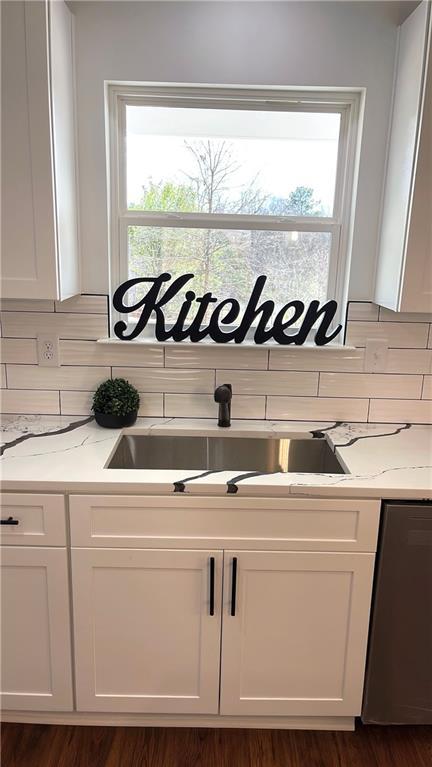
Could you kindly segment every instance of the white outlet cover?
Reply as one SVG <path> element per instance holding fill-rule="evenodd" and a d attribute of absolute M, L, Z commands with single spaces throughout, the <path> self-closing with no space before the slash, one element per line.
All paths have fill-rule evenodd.
<path fill-rule="evenodd" d="M 40 366 L 59 367 L 59 337 L 52 335 L 45 334 L 37 336 L 37 351 L 38 363 Z"/>

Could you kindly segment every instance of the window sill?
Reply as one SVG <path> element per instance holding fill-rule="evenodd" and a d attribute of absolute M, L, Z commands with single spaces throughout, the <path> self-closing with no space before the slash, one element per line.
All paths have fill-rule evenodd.
<path fill-rule="evenodd" d="M 160 342 L 151 338 L 147 338 L 135 339 L 131 341 L 123 341 L 117 338 L 107 337 L 105 338 L 97 339 L 97 343 L 108 345 L 122 345 L 126 344 L 140 346 L 181 347 L 195 347 L 193 348 L 212 347 L 226 349 L 239 349 L 243 348 L 254 349 L 282 350 L 296 352 L 309 351 L 314 350 L 320 353 L 330 352 L 343 353 L 350 351 L 354 351 L 356 347 L 351 346 L 336 342 L 328 344 L 324 346 L 317 346 L 312 343 L 306 343 L 300 346 L 294 344 L 288 345 L 282 345 L 274 342 L 270 342 L 263 344 L 257 344 L 251 341 L 245 341 L 241 344 L 227 343 L 217 343 L 213 341 L 201 341 L 196 343 L 186 340 L 181 342 L 169 341 Z"/>

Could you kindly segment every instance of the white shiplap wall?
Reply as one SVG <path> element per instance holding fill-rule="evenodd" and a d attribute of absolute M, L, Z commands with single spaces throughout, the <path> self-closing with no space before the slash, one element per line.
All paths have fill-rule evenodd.
<path fill-rule="evenodd" d="M 336 351 L 330 348 L 250 348 L 177 345 L 168 346 L 123 344 L 106 345 L 95 342 L 108 334 L 107 296 L 80 296 L 64 302 L 6 300 L 1 302 L 1 411 L 5 413 L 82 415 L 89 414 L 93 391 L 106 377 L 126 377 L 141 393 L 140 415 L 215 418 L 218 410 L 213 398 L 214 387 L 228 381 L 234 389 L 233 416 L 237 418 L 432 423 L 432 315 L 394 314 L 369 303 L 350 303 L 346 342 L 352 347 Z M 51 332 L 60 338 L 60 368 L 41 367 L 37 365 L 36 335 Z M 389 347 L 382 365 L 372 372 L 366 369 L 366 346 L 370 339 L 383 339 Z"/>

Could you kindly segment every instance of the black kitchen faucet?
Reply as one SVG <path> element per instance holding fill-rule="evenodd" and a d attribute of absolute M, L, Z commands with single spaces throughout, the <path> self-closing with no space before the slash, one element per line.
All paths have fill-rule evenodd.
<path fill-rule="evenodd" d="M 215 402 L 219 403 L 218 422 L 218 427 L 231 427 L 231 411 L 232 389 L 231 384 L 222 384 L 215 389 L 214 396 Z"/>

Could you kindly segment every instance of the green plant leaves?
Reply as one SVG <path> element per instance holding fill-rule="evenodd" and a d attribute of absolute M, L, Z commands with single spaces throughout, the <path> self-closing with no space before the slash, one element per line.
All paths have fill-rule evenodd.
<path fill-rule="evenodd" d="M 139 409 L 140 399 L 138 392 L 135 387 L 126 380 L 122 378 L 116 378 L 107 380 L 100 385 L 94 394 L 92 408 L 93 411 L 112 415 L 124 416 Z"/>

